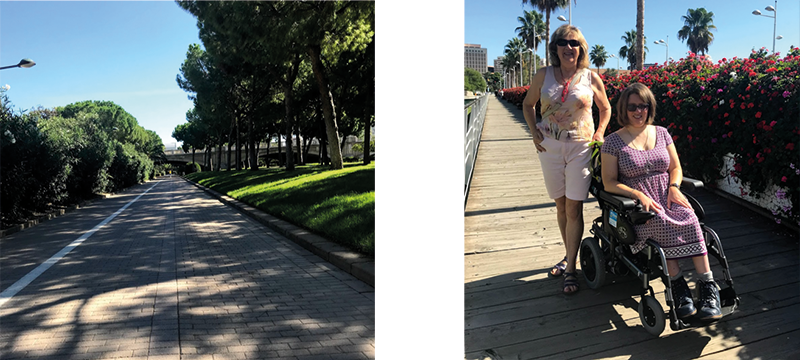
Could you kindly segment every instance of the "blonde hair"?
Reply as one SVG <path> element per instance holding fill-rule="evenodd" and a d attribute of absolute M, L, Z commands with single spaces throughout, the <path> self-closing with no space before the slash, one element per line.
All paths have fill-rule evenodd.
<path fill-rule="evenodd" d="M 640 83 L 634 83 L 627 87 L 621 94 L 617 103 L 617 121 L 619 125 L 623 127 L 627 125 L 629 122 L 627 115 L 627 107 L 629 96 L 635 94 L 647 104 L 649 105 L 648 113 L 646 122 L 648 125 L 653 124 L 656 113 L 656 101 L 653 93 L 648 87 Z"/>
<path fill-rule="evenodd" d="M 551 64 L 555 67 L 560 67 L 560 59 L 558 56 L 558 45 L 556 44 L 558 40 L 566 38 L 570 34 L 575 34 L 579 41 L 581 50 L 577 60 L 577 69 L 585 69 L 589 67 L 588 45 L 580 30 L 576 27 L 568 24 L 564 24 L 555 30 L 551 37 L 548 49 L 550 53 L 550 58 Z"/>

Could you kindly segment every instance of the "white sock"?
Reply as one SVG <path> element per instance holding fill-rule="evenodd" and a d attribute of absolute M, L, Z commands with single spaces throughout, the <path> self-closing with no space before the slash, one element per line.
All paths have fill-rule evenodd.
<path fill-rule="evenodd" d="M 714 280 L 713 275 L 711 271 L 701 274 L 698 274 L 698 278 L 703 281 L 705 282 L 709 282 Z"/>

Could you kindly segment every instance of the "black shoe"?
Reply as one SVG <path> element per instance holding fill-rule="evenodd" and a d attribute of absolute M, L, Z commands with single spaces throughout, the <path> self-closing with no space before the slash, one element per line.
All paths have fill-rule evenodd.
<path fill-rule="evenodd" d="M 671 281 L 673 299 L 675 306 L 676 315 L 682 319 L 696 314 L 697 310 L 693 301 L 691 292 L 684 278 L 680 277 L 676 280 Z"/>
<path fill-rule="evenodd" d="M 722 314 L 720 306 L 720 297 L 716 283 L 713 280 L 706 282 L 699 279 L 697 283 L 699 305 L 698 318 L 702 320 L 711 321 L 722 318 Z"/>

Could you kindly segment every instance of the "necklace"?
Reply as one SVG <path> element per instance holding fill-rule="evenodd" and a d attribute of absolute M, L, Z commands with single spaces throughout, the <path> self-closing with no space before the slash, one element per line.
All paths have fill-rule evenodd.
<path fill-rule="evenodd" d="M 634 149 L 639 150 L 646 151 L 644 152 L 645 162 L 645 169 L 648 175 L 652 170 L 652 164 L 650 161 L 649 152 L 645 149 L 649 141 L 649 129 L 645 126 L 646 138 L 644 144 L 640 147 L 634 143 L 635 138 L 628 128 L 626 126 L 626 130 L 631 137 L 631 144 Z"/>
<path fill-rule="evenodd" d="M 626 126 L 626 130 L 631 137 L 631 144 L 635 149 L 640 150 L 646 150 L 645 148 L 649 141 L 649 129 L 645 128 L 646 138 L 644 144 L 640 146 L 637 145 L 633 142 L 637 139 L 636 138 L 630 131 Z"/>
<path fill-rule="evenodd" d="M 572 78 L 568 80 L 565 78 L 561 69 L 559 65 L 559 72 L 562 77 L 562 81 L 566 81 L 563 85 L 563 91 L 562 89 L 561 100 L 563 104 L 564 102 L 569 89 L 570 83 L 574 77 L 577 73 L 577 71 L 573 74 Z"/>

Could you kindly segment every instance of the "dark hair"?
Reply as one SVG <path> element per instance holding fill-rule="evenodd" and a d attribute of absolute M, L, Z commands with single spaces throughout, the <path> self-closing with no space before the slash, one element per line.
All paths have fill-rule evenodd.
<path fill-rule="evenodd" d="M 558 45 L 556 44 L 559 40 L 567 37 L 567 35 L 575 33 L 580 43 L 580 48 L 581 50 L 577 60 L 577 69 L 584 69 L 589 67 L 588 50 L 588 45 L 580 30 L 576 27 L 568 24 L 564 24 L 555 30 L 551 37 L 548 49 L 550 53 L 550 61 L 553 67 L 560 67 L 560 59 L 558 56 Z"/>
<path fill-rule="evenodd" d="M 617 103 L 617 121 L 619 125 L 623 127 L 627 125 L 629 122 L 627 115 L 627 108 L 629 96 L 635 94 L 642 99 L 645 103 L 649 105 L 648 114 L 646 122 L 648 125 L 654 122 L 656 111 L 656 103 L 654 95 L 648 87 L 640 83 L 634 83 L 627 87 L 621 94 Z"/>

